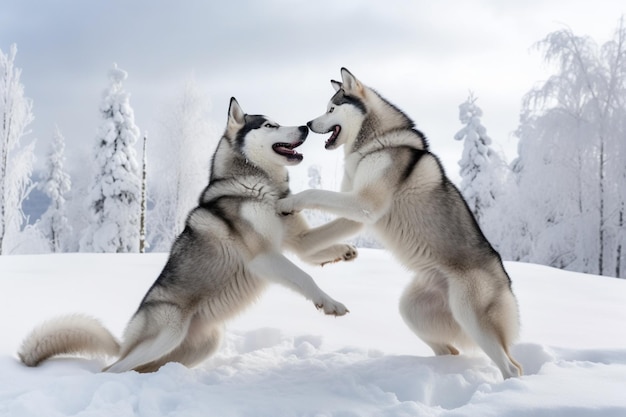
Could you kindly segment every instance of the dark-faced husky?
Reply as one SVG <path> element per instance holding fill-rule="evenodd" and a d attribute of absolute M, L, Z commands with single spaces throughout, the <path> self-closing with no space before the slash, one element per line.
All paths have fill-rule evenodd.
<path fill-rule="evenodd" d="M 282 255 L 283 248 L 291 249 L 307 262 L 321 264 L 355 258 L 357 250 L 351 245 L 331 243 L 335 235 L 327 228 L 309 229 L 302 217 L 277 215 L 275 202 L 289 194 L 287 166 L 299 164 L 303 157 L 295 150 L 308 136 L 307 126 L 291 127 L 282 126 L 264 116 L 244 114 L 234 97 L 230 103 L 227 126 L 214 154 L 209 184 L 200 196 L 199 206 L 190 212 L 184 230 L 175 241 L 164 269 L 148 291 L 126 328 L 121 345 L 97 320 L 82 315 L 66 316 L 49 321 L 32 331 L 23 342 L 19 356 L 26 365 L 33 366 L 54 355 L 66 353 L 105 354 L 118 357 L 117 361 L 104 370 L 114 372 L 128 371 L 152 372 L 168 362 L 178 362 L 190 367 L 198 364 L 218 348 L 224 321 L 235 315 L 257 298 L 268 282 L 280 283 L 300 293 L 326 314 L 340 316 L 348 313 L 346 307 L 333 299 L 319 288 L 311 277 Z"/>
<path fill-rule="evenodd" d="M 324 210 L 346 219 L 340 226 L 347 231 L 347 221 L 371 225 L 378 238 L 416 275 L 400 299 L 400 311 L 407 325 L 439 355 L 460 353 L 458 348 L 475 342 L 496 364 L 505 378 L 521 375 L 522 368 L 511 356 L 509 348 L 518 335 L 519 323 L 517 303 L 499 255 L 485 238 L 460 193 L 446 176 L 438 159 L 430 152 L 424 135 L 414 128 L 414 123 L 402 112 L 343 68 L 341 72 L 342 82 L 330 81 L 336 92 L 330 100 L 325 114 L 309 122 L 310 129 L 317 133 L 332 133 L 324 146 L 329 150 L 343 145 L 345 154 L 342 191 L 307 190 L 279 201 L 277 206 L 284 214 L 307 208 Z"/>

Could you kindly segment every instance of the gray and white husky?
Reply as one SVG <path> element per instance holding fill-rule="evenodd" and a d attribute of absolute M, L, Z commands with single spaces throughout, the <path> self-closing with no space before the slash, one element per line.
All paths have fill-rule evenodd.
<path fill-rule="evenodd" d="M 304 261 L 317 264 L 354 259 L 357 253 L 352 245 L 333 243 L 335 233 L 327 228 L 309 229 L 301 216 L 278 216 L 275 201 L 290 194 L 286 166 L 299 164 L 303 157 L 295 150 L 309 134 L 306 126 L 293 127 L 281 126 L 265 116 L 245 114 L 234 98 L 230 101 L 227 126 L 214 154 L 209 184 L 200 196 L 199 204 L 188 216 L 185 227 L 174 243 L 166 265 L 143 299 L 127 326 L 121 344 L 95 319 L 81 315 L 65 316 L 47 322 L 32 331 L 23 342 L 19 356 L 26 365 L 33 366 L 54 355 L 66 353 L 108 354 L 120 358 L 105 370 L 116 372 L 131 370 L 150 373 L 168 362 L 178 362 L 188 366 L 198 364 L 219 347 L 223 323 L 254 301 L 269 282 L 280 283 L 300 293 L 326 314 L 340 316 L 349 312 L 343 304 L 334 300 L 319 288 L 311 277 L 282 255 L 283 248 L 294 250 Z"/>
<path fill-rule="evenodd" d="M 459 354 L 458 347 L 476 344 L 496 363 L 505 378 L 521 375 L 523 368 L 512 358 L 509 349 L 519 332 L 519 322 L 517 302 L 499 255 L 485 238 L 460 193 L 446 176 L 437 157 L 430 152 L 424 135 L 414 127 L 414 123 L 402 112 L 343 68 L 341 72 L 342 82 L 330 81 L 336 92 L 330 100 L 325 114 L 309 122 L 310 129 L 317 133 L 333 132 L 325 144 L 326 150 L 345 146 L 344 174 L 341 192 L 312 189 L 279 200 L 277 206 L 284 214 L 307 208 L 324 210 L 344 218 L 336 225 L 345 231 L 358 229 L 359 224 L 371 225 L 378 238 L 416 275 L 400 298 L 400 312 L 406 323 L 438 355 Z"/>

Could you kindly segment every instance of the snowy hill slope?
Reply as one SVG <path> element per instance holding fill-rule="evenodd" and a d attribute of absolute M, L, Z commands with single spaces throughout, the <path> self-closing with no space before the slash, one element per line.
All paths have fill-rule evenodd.
<path fill-rule="evenodd" d="M 251 308 L 227 325 L 226 340 L 216 355 L 194 370 L 175 364 L 168 364 L 157 373 L 142 375 L 133 372 L 117 375 L 97 373 L 106 360 L 59 358 L 33 369 L 20 365 L 15 354 L 24 335 L 37 323 L 59 313 L 84 312 L 100 318 L 118 336 L 167 258 L 165 254 L 127 255 L 68 254 L 0 257 L 0 412 L 0 416 L 333 416 L 626 416 L 626 330 L 626 281 L 578 274 L 535 265 L 506 263 L 519 302 L 522 320 L 522 334 L 513 354 L 525 366 L 525 377 L 503 381 L 496 367 L 480 352 L 469 352 L 457 357 L 437 357 L 407 329 L 397 311 L 397 299 L 410 276 L 385 250 L 361 250 L 359 259 L 352 263 L 330 265 L 323 268 L 305 267 L 325 291 L 348 306 L 352 313 L 342 318 L 327 317 L 316 311 L 312 304 L 291 291 L 273 285 Z"/>

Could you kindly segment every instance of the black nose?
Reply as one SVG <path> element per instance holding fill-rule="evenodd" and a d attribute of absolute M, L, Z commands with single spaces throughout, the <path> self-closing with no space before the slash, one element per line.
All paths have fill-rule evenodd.
<path fill-rule="evenodd" d="M 310 129 L 311 127 L 312 121 L 308 121 L 310 122 L 307 122 L 307 125 Z"/>
<path fill-rule="evenodd" d="M 299 126 L 299 131 L 303 134 L 308 134 L 308 130 L 307 126 Z"/>

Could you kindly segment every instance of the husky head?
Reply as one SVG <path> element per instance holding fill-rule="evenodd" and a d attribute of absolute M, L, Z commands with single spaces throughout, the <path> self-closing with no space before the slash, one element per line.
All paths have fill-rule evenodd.
<path fill-rule="evenodd" d="M 325 144 L 325 148 L 330 150 L 346 144 L 345 151 L 350 152 L 363 143 L 372 138 L 394 129 L 405 128 L 413 129 L 413 122 L 403 113 L 373 90 L 362 83 L 345 68 L 341 68 L 342 82 L 331 80 L 331 84 L 335 90 L 335 94 L 331 98 L 328 104 L 326 113 L 319 117 L 307 123 L 310 129 L 316 133 L 331 133 Z"/>
<path fill-rule="evenodd" d="M 250 169 L 256 167 L 267 173 L 281 172 L 285 166 L 296 165 L 302 161 L 303 155 L 294 150 L 305 141 L 309 129 L 305 126 L 282 126 L 266 116 L 260 115 L 249 115 L 244 112 L 235 98 L 231 98 L 226 129 L 213 158 L 212 178 L 216 176 L 222 177 L 229 173 L 241 175 L 246 167 Z"/>

